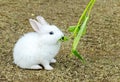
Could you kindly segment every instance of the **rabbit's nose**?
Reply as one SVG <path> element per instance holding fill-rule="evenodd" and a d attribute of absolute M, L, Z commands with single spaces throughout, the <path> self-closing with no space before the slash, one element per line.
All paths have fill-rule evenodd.
<path fill-rule="evenodd" d="M 62 36 L 61 39 L 64 40 L 64 36 Z"/>

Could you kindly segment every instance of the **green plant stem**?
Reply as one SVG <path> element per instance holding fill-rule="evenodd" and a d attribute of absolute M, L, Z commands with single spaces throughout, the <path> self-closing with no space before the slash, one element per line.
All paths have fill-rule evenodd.
<path fill-rule="evenodd" d="M 92 0 L 91 4 L 90 2 L 90 7 L 88 12 L 88 16 L 89 16 L 93 6 L 96 0 Z"/>

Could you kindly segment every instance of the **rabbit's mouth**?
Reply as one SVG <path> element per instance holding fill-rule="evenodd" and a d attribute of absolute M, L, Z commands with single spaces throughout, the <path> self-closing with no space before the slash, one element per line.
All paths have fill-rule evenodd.
<path fill-rule="evenodd" d="M 66 36 L 64 36 L 62 37 L 57 41 L 63 42 L 66 41 L 68 41 L 69 38 Z"/>

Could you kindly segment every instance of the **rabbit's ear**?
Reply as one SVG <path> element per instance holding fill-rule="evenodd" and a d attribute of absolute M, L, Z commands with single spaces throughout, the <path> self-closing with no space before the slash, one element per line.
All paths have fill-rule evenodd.
<path fill-rule="evenodd" d="M 30 19 L 29 20 L 29 21 L 32 27 L 36 32 L 40 32 L 41 23 L 40 25 L 36 20 Z"/>
<path fill-rule="evenodd" d="M 45 25 L 47 24 L 48 26 L 48 22 L 41 16 L 37 16 L 36 18 L 40 24 Z"/>

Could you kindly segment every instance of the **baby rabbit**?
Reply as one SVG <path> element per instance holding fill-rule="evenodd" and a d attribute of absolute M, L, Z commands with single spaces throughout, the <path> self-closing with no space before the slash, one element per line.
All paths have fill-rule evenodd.
<path fill-rule="evenodd" d="M 29 19 L 29 21 L 31 25 L 35 32 L 30 32 L 21 37 L 17 42 L 14 47 L 13 51 L 13 55 L 14 63 L 18 65 L 19 67 L 27 69 L 42 69 L 42 68 L 39 64 L 43 65 L 43 67 L 47 70 L 51 70 L 54 68 L 50 66 L 50 63 L 54 63 L 57 61 L 54 58 L 57 54 L 60 48 L 61 42 L 58 40 L 60 39 L 65 36 L 64 35 L 55 25 L 52 25 L 48 24 L 42 16 L 38 16 L 36 17 L 37 21 L 33 19 Z"/>

